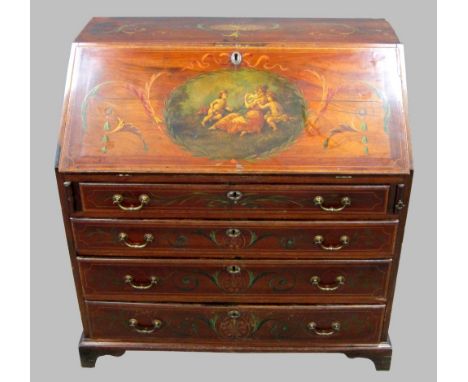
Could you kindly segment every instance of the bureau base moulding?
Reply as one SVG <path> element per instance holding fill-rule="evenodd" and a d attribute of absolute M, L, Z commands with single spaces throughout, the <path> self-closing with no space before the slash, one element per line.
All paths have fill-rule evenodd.
<path fill-rule="evenodd" d="M 106 355 L 117 356 L 121 356 L 128 350 L 132 351 L 134 350 L 143 351 L 148 350 L 171 351 L 196 351 L 219 352 L 281 352 L 298 353 L 302 352 L 311 353 L 342 353 L 351 358 L 366 358 L 370 360 L 374 363 L 376 370 L 390 370 L 391 362 L 392 348 L 390 340 L 374 345 L 343 345 L 332 347 L 322 347 L 318 346 L 297 348 L 286 348 L 258 346 L 245 346 L 231 347 L 212 345 L 204 345 L 198 344 L 190 345 L 178 343 L 163 344 L 153 343 L 139 343 L 133 342 L 119 343 L 100 341 L 95 341 L 82 337 L 79 344 L 79 350 L 82 367 L 94 367 L 98 357 Z"/>

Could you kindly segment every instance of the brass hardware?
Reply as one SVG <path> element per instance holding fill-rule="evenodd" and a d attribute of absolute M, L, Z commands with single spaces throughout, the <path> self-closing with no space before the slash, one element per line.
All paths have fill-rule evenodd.
<path fill-rule="evenodd" d="M 233 51 L 230 58 L 232 64 L 237 66 L 238 64 L 239 66 L 242 61 L 242 54 L 240 52 L 236 51 Z"/>
<path fill-rule="evenodd" d="M 154 236 L 150 233 L 148 233 L 144 234 L 144 243 L 132 243 L 128 242 L 128 236 L 125 232 L 120 232 L 118 237 L 120 241 L 124 243 L 127 247 L 134 248 L 144 248 L 150 243 L 154 240 Z"/>
<path fill-rule="evenodd" d="M 235 228 L 230 228 L 226 230 L 226 235 L 231 238 L 235 238 L 240 236 L 241 232 L 239 229 Z"/>
<path fill-rule="evenodd" d="M 335 285 L 329 284 L 320 284 L 321 280 L 319 276 L 312 276 L 310 279 L 311 284 L 317 286 L 317 288 L 323 291 L 334 291 L 338 289 L 342 285 L 344 285 L 345 280 L 344 276 L 341 276 L 341 275 L 336 277 L 335 281 Z"/>
<path fill-rule="evenodd" d="M 401 199 L 399 200 L 398 201 L 395 206 L 395 210 L 396 209 L 400 211 L 405 207 L 406 207 L 406 206 L 402 200 Z"/>
<path fill-rule="evenodd" d="M 326 207 L 322 205 L 325 201 L 323 197 L 321 196 L 317 196 L 313 198 L 314 205 L 318 206 L 323 210 L 329 212 L 337 212 L 341 211 L 347 207 L 351 205 L 351 201 L 350 197 L 344 196 L 346 197 L 341 198 L 341 207 Z"/>
<path fill-rule="evenodd" d="M 112 198 L 113 204 L 117 205 L 121 210 L 128 211 L 138 211 L 140 210 L 151 201 L 148 195 L 144 194 L 139 195 L 138 200 L 139 198 L 140 204 L 141 205 L 135 206 L 132 205 L 128 207 L 121 205 L 124 200 L 124 199 L 123 195 L 119 194 L 114 194 Z"/>
<path fill-rule="evenodd" d="M 156 330 L 161 328 L 162 326 L 162 321 L 158 319 L 154 319 L 152 322 L 153 325 L 149 327 L 144 327 L 146 326 L 139 325 L 138 320 L 134 318 L 132 318 L 128 320 L 128 326 L 134 330 L 139 333 L 148 334 L 152 333 Z"/>
<path fill-rule="evenodd" d="M 341 236 L 340 239 L 341 245 L 336 246 L 330 245 L 328 246 L 323 244 L 324 240 L 325 240 L 323 236 L 317 234 L 314 238 L 314 244 L 319 245 L 320 245 L 322 249 L 329 251 L 336 251 L 341 250 L 344 246 L 348 245 L 350 241 L 348 236 L 346 235 Z"/>
<path fill-rule="evenodd" d="M 241 267 L 237 265 L 231 265 L 226 268 L 226 269 L 228 273 L 233 274 L 239 274 L 241 271 Z"/>
<path fill-rule="evenodd" d="M 134 281 L 133 277 L 131 275 L 127 275 L 124 277 L 124 281 L 127 285 L 128 283 L 132 288 L 140 290 L 145 290 L 149 289 L 154 285 L 155 285 L 159 282 L 159 278 L 154 276 L 151 276 L 150 281 L 149 283 L 144 285 L 142 284 L 135 284 Z"/>
<path fill-rule="evenodd" d="M 307 324 L 307 328 L 312 331 L 317 335 L 322 336 L 330 336 L 338 332 L 341 328 L 341 324 L 338 322 L 332 322 L 331 327 L 331 329 L 319 329 L 317 328 L 317 324 L 314 322 L 310 322 Z"/>
<path fill-rule="evenodd" d="M 235 203 L 236 203 L 242 198 L 243 194 L 242 192 L 234 190 L 227 192 L 227 198 Z"/>
<path fill-rule="evenodd" d="M 229 318 L 236 319 L 240 317 L 241 315 L 239 311 L 235 310 L 232 310 L 227 313 L 227 314 Z"/>

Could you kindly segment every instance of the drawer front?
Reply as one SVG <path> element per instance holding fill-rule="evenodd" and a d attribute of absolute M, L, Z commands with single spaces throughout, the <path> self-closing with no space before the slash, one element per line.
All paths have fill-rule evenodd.
<path fill-rule="evenodd" d="M 336 345 L 345 343 L 368 344 L 379 342 L 379 338 L 385 305 L 325 306 L 308 306 L 304 305 L 284 306 L 264 305 L 260 306 L 238 305 L 231 306 L 187 304 L 151 304 L 87 302 L 92 338 L 101 339 L 164 343 L 179 342 L 203 344 L 208 343 L 232 345 L 248 343 L 252 345 L 269 346 L 273 345 L 298 346 L 310 344 Z"/>
<path fill-rule="evenodd" d="M 85 298 L 91 300 L 136 301 L 237 302 L 255 302 L 340 303 L 351 302 L 362 303 L 385 302 L 386 290 L 391 260 L 359 261 L 277 261 L 266 260 L 258 261 L 182 260 L 157 260 L 107 259 L 79 258 L 79 266 Z"/>
<path fill-rule="evenodd" d="M 398 221 L 341 222 L 321 221 L 310 222 L 294 221 L 258 221 L 254 222 L 240 221 L 152 220 L 139 220 L 72 219 L 72 223 L 76 248 L 79 254 L 96 255 L 134 256 L 217 257 L 235 256 L 268 257 L 282 257 L 290 255 L 294 257 L 304 257 L 343 258 L 347 256 L 356 257 L 390 257 L 393 252 Z"/>
<path fill-rule="evenodd" d="M 195 218 L 217 217 L 240 218 L 254 217 L 271 219 L 300 218 L 308 219 L 312 217 L 338 219 L 347 216 L 384 216 L 387 212 L 388 198 L 390 189 L 390 185 L 354 186 L 306 186 L 296 185 L 292 186 L 268 185 L 261 186 L 251 185 L 216 185 L 208 184 L 188 185 L 166 184 L 116 184 L 80 183 L 81 208 L 83 216 L 100 217 L 147 217 L 170 218 L 174 217 Z"/>

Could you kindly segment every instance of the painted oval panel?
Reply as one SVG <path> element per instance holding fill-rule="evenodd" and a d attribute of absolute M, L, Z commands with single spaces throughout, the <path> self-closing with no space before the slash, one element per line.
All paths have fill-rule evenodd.
<path fill-rule="evenodd" d="M 187 81 L 172 92 L 166 104 L 165 116 L 168 132 L 174 141 L 194 155 L 218 160 L 235 159 L 249 160 L 266 158 L 288 148 L 303 131 L 306 118 L 306 104 L 299 90 L 289 80 L 270 72 L 247 69 L 225 70 L 202 74 Z"/>

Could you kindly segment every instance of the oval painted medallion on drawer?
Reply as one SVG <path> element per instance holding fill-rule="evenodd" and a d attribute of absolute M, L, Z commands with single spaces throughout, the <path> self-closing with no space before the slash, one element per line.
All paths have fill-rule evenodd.
<path fill-rule="evenodd" d="M 165 116 L 168 132 L 175 142 L 196 156 L 223 160 L 236 159 L 256 159 L 268 157 L 286 148 L 295 141 L 304 129 L 306 114 L 305 102 L 299 90 L 288 80 L 272 72 L 247 69 L 225 70 L 205 73 L 189 80 L 180 86 L 171 94 L 166 107 Z"/>

